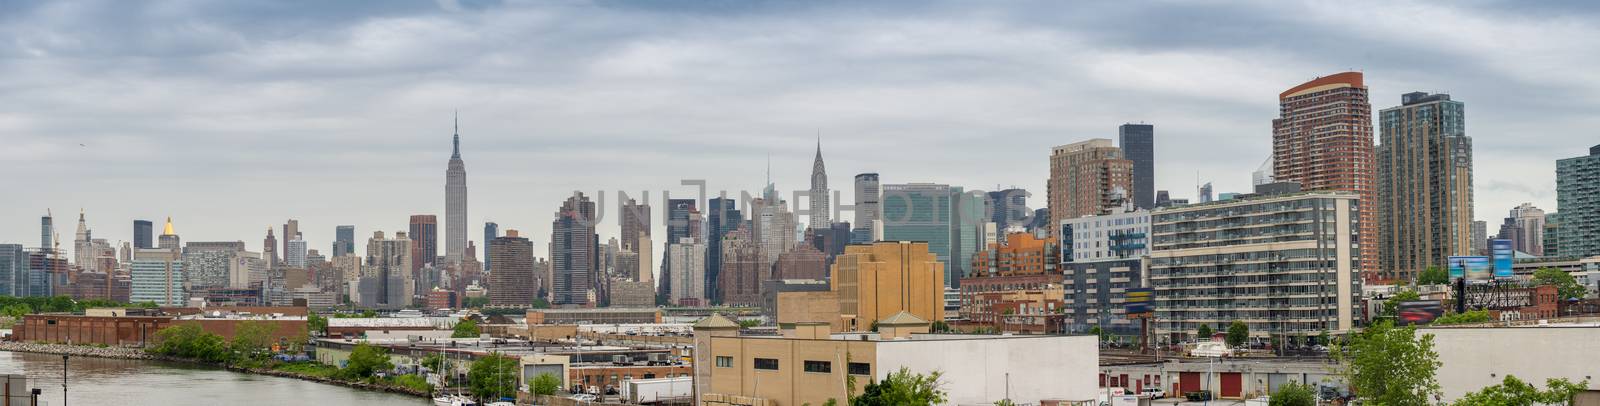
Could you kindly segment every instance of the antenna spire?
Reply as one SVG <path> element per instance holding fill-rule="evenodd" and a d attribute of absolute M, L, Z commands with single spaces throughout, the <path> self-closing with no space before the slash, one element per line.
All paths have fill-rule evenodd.
<path fill-rule="evenodd" d="M 459 148 L 459 110 L 455 111 L 454 123 L 453 148 L 452 159 L 460 159 Z"/>

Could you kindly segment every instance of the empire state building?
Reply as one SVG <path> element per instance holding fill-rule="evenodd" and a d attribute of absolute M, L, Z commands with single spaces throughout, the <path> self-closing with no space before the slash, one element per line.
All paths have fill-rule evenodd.
<path fill-rule="evenodd" d="M 445 190 L 446 198 L 445 223 L 446 229 L 445 235 L 446 243 L 445 263 L 450 264 L 457 263 L 466 257 L 467 241 L 467 196 L 466 173 L 460 153 L 459 120 L 457 117 L 453 139 L 453 152 L 447 166 Z M 425 261 L 429 259 L 418 259 Z"/>

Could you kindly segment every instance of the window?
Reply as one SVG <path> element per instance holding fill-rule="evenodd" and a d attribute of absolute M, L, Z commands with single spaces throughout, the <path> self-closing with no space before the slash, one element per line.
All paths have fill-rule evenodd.
<path fill-rule="evenodd" d="M 804 362 L 804 372 L 827 373 L 831 373 L 831 362 L 827 361 L 816 361 L 808 360 Z"/>
<path fill-rule="evenodd" d="M 848 364 L 848 373 L 851 375 L 871 375 L 871 365 L 868 363 L 858 363 L 852 362 Z"/>
<path fill-rule="evenodd" d="M 715 357 L 715 367 L 729 368 L 733 367 L 733 361 L 731 356 L 719 356 Z"/>
<path fill-rule="evenodd" d="M 763 358 L 754 358 L 754 368 L 762 370 L 779 370 L 779 364 L 777 359 Z"/>

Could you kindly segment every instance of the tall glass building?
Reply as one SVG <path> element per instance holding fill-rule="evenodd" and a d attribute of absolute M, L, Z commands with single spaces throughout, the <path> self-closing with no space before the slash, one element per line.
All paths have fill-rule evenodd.
<path fill-rule="evenodd" d="M 28 282 L 27 277 L 29 266 L 28 254 L 24 252 L 22 245 L 18 244 L 0 244 L 0 296 L 15 297 L 25 296 L 26 287 Z"/>
<path fill-rule="evenodd" d="M 980 193 L 966 194 L 961 187 L 928 183 L 882 184 L 882 209 L 883 241 L 898 241 L 926 242 L 938 261 L 944 264 L 944 279 L 947 288 L 959 288 L 959 279 L 971 266 L 972 257 L 982 243 L 982 227 L 988 220 L 985 214 L 986 195 Z"/>
<path fill-rule="evenodd" d="M 1154 162 L 1153 125 L 1145 124 L 1125 124 L 1119 127 L 1119 141 L 1118 146 L 1122 149 L 1124 157 L 1133 162 L 1132 182 L 1133 186 L 1132 195 L 1135 206 L 1147 210 L 1154 209 Z"/>

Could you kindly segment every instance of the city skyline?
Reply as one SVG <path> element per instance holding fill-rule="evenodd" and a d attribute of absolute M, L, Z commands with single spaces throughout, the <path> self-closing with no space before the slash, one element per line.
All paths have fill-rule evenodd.
<path fill-rule="evenodd" d="M 958 11 L 946 6 L 909 7 L 887 27 L 872 27 L 853 17 L 832 22 L 839 32 L 780 23 L 841 12 L 831 5 L 749 5 L 733 9 L 663 10 L 602 6 L 530 9 L 496 5 L 455 10 L 429 3 L 379 14 L 356 10 L 308 15 L 284 9 L 264 10 L 298 22 L 328 22 L 300 40 L 244 21 L 240 10 L 183 9 L 114 18 L 63 2 L 20 9 L 0 31 L 19 39 L 0 51 L 20 57 L 0 71 L 41 84 L 80 82 L 72 93 L 7 80 L 20 107 L 0 117 L 0 140 L 14 147 L 0 153 L 6 171 L 30 175 L 10 182 L 29 191 L 29 200 L 4 202 L 0 241 L 29 243 L 47 208 L 60 216 L 82 207 L 96 238 L 132 242 L 131 220 L 173 217 L 191 241 L 244 240 L 256 252 L 261 229 L 297 218 L 310 248 L 329 247 L 337 225 L 355 225 L 360 232 L 404 230 L 410 214 L 446 215 L 437 191 L 399 200 L 397 190 L 438 191 L 451 110 L 463 110 L 464 155 L 474 158 L 470 231 L 490 220 L 534 237 L 537 255 L 544 256 L 550 209 L 574 191 L 606 191 L 607 225 L 617 218 L 615 191 L 651 191 L 649 203 L 659 211 L 662 189 L 687 198 L 698 192 L 679 179 L 707 179 L 710 190 L 759 191 L 766 154 L 772 153 L 774 182 L 784 191 L 805 190 L 817 132 L 825 145 L 836 204 L 853 204 L 852 188 L 840 187 L 858 173 L 881 173 L 883 183 L 937 182 L 982 191 L 1000 183 L 1027 189 L 1033 209 L 1042 207 L 1048 148 L 1091 138 L 1113 138 L 1120 123 L 1141 122 L 1156 125 L 1156 190 L 1193 191 L 1196 172 L 1220 192 L 1248 192 L 1250 172 L 1270 151 L 1273 96 L 1287 86 L 1353 67 L 1363 70 L 1378 108 L 1411 91 L 1444 90 L 1473 104 L 1477 219 L 1497 223 L 1501 213 L 1525 201 L 1555 212 L 1554 160 L 1582 155 L 1590 142 L 1574 138 L 1592 86 L 1582 71 L 1533 72 L 1495 62 L 1523 57 L 1558 58 L 1560 66 L 1588 66 L 1566 38 L 1586 38 L 1592 27 L 1533 25 L 1515 20 L 1516 13 L 1550 13 L 1551 9 L 1410 6 L 1445 23 L 1481 28 L 1471 39 L 1492 43 L 1534 38 L 1563 38 L 1536 47 L 1472 47 L 1452 33 L 1409 37 L 1406 42 L 1337 47 L 1315 55 L 1289 44 L 1223 36 L 1208 43 L 1116 37 L 1132 33 L 1105 26 L 1107 36 L 1040 24 L 999 10 L 982 18 L 989 26 L 952 26 Z M 547 72 L 576 82 L 508 76 L 536 62 L 517 58 L 500 65 L 479 61 L 515 51 L 547 56 L 575 52 L 552 40 L 504 50 L 453 46 L 530 22 L 552 25 L 538 14 L 641 20 L 639 28 L 603 37 L 596 52 Z M 1405 32 L 1409 27 L 1391 18 L 1372 18 L 1353 28 L 1329 18 L 1363 12 L 1314 8 L 1307 16 L 1287 16 L 1273 7 L 1231 7 L 1270 28 L 1293 24 L 1325 34 L 1317 42 Z M 44 34 L 117 45 L 114 28 L 85 29 L 103 21 L 202 21 L 215 21 L 167 36 L 168 43 L 130 43 L 125 54 L 45 39 Z M 874 67 L 908 76 L 906 83 L 879 76 L 841 77 L 839 67 L 758 74 L 796 58 L 852 61 L 865 56 Z M 775 54 L 719 36 L 756 29 L 723 14 L 746 13 L 795 38 L 766 38 L 798 55 Z M 100 79 L 92 55 L 112 63 L 140 55 L 191 58 L 193 67 L 169 72 L 131 65 Z M 1076 14 L 1133 15 L 1145 10 L 1123 6 L 1050 6 L 1059 19 L 1094 25 Z M 962 84 L 960 64 L 920 65 L 927 57 L 970 57 L 982 81 Z M 739 105 L 662 105 L 684 96 L 739 99 Z M 370 70 L 381 79 L 407 81 L 394 90 L 381 90 L 349 73 Z M 925 45 L 901 54 L 884 34 L 912 35 Z M 390 50 L 356 40 L 391 35 L 410 39 Z M 1189 74 L 1211 75 L 1213 82 L 1195 85 L 1162 80 Z M 320 68 L 294 62 L 298 52 L 336 62 Z M 1082 73 L 1081 77 L 1023 87 L 1046 74 Z M 689 16 L 709 19 L 701 28 L 678 28 L 671 23 Z M 750 52 L 750 58 L 718 63 L 715 55 Z M 835 52 L 812 47 L 839 42 L 858 47 Z M 1089 67 L 1072 67 L 1073 57 L 1097 57 Z M 617 235 L 616 226 L 597 228 L 602 241 Z M 69 116 L 100 116 L 99 124 L 75 122 Z M 1182 6 L 1162 10 L 1149 18 L 1171 18 Z M 725 93 L 724 87 L 756 89 L 768 93 Z M 699 95 L 685 84 L 716 85 Z M 905 148 L 905 154 L 876 154 L 887 147 Z M 1474 65 L 1441 72 L 1463 60 Z M 634 100 L 618 99 L 623 85 Z"/>

